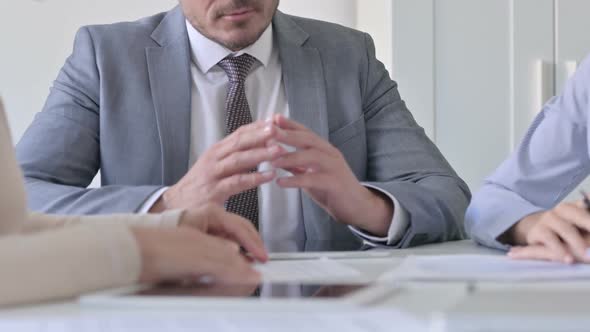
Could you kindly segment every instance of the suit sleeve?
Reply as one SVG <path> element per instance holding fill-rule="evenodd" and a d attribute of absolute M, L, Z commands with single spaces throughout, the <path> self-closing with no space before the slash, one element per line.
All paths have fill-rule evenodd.
<path fill-rule="evenodd" d="M 465 182 L 461 180 L 420 126 L 415 121 L 399 94 L 396 83 L 392 81 L 385 67 L 376 59 L 374 44 L 369 35 L 365 35 L 367 54 L 367 70 L 364 78 L 363 99 L 363 110 L 366 124 L 368 156 L 367 184 L 380 188 L 394 196 L 407 213 L 409 220 L 409 226 L 399 241 L 390 247 L 402 248 L 424 244 L 463 239 L 465 235 L 463 224 L 464 214 L 471 197 L 469 189 Z"/>
<path fill-rule="evenodd" d="M 87 28 L 83 28 L 77 33 L 72 54 L 67 60 L 55 81 L 42 112 L 37 115 L 17 146 L 17 159 L 24 173 L 30 208 L 36 211 L 61 214 L 95 214 L 136 212 L 145 200 L 160 188 L 153 186 L 128 187 L 124 186 L 106 186 L 99 189 L 86 189 L 100 168 L 100 87 L 101 81 L 91 34 Z"/>

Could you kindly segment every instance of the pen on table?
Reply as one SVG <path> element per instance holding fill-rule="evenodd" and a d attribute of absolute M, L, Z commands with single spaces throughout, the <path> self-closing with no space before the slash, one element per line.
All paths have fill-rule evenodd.
<path fill-rule="evenodd" d="M 586 192 L 582 190 L 581 193 L 583 197 L 583 201 L 585 205 L 586 210 L 590 213 L 590 200 Z"/>
<path fill-rule="evenodd" d="M 590 200 L 586 192 L 582 190 L 581 193 L 583 197 L 583 201 L 586 209 L 586 211 L 590 213 Z M 587 256 L 590 257 L 590 249 L 588 249 L 586 253 Z"/>

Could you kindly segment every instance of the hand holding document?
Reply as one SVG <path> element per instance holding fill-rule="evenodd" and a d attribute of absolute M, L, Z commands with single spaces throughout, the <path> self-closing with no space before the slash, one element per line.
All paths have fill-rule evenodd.
<path fill-rule="evenodd" d="M 448 281 L 463 281 L 467 280 L 484 281 L 534 281 L 557 280 L 590 279 L 590 265 L 568 265 L 560 263 L 537 261 L 517 261 L 504 256 L 466 255 L 446 255 L 442 256 L 409 256 L 399 265 L 379 278 L 384 281 L 399 280 Z"/>

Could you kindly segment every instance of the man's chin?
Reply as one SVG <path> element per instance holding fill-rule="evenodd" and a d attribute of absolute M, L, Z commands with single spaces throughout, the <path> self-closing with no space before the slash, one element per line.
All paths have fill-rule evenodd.
<path fill-rule="evenodd" d="M 221 42 L 225 47 L 233 51 L 238 51 L 247 47 L 255 43 L 260 37 L 263 33 L 253 34 L 247 34 L 239 33 L 241 34 L 231 35 Z"/>

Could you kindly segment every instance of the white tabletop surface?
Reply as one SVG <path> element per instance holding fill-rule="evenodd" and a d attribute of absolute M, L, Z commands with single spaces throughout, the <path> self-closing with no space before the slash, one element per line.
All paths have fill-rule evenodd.
<path fill-rule="evenodd" d="M 436 313 L 477 311 L 480 307 L 483 314 L 501 312 L 509 310 L 532 308 L 547 317 L 543 303 L 550 307 L 551 299 L 556 299 L 555 305 L 563 306 L 566 311 L 568 305 L 579 310 L 579 305 L 568 301 L 572 294 L 577 294 L 580 302 L 584 293 L 590 295 L 590 281 L 538 282 L 513 284 L 509 283 L 478 283 L 477 285 L 459 282 L 436 283 L 432 282 L 413 282 L 405 283 L 387 300 L 378 305 L 382 308 L 395 308 L 404 310 L 421 317 L 427 318 Z M 364 279 L 375 279 L 387 270 L 393 268 L 407 255 L 489 254 L 494 256 L 503 253 L 487 249 L 476 245 L 470 241 L 461 241 L 401 250 L 392 250 L 388 257 L 372 257 L 370 251 L 364 255 L 355 253 L 353 258 L 341 258 L 342 254 L 334 254 L 333 259 L 362 271 Z M 59 316 L 67 316 L 108 312 L 108 310 L 81 306 L 77 301 L 64 302 L 8 309 L 0 311 L 0 318 L 22 318 L 40 319 Z M 279 258 L 308 257 L 315 254 L 305 253 L 304 254 L 274 255 Z M 473 297 L 473 306 L 467 299 Z M 579 311 L 580 315 L 586 311 Z"/>

